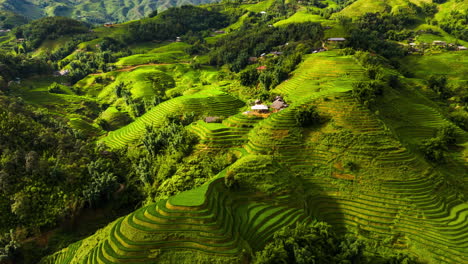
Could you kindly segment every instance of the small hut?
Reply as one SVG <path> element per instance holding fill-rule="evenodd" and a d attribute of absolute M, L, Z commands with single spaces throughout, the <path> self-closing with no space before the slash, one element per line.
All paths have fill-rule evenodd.
<path fill-rule="evenodd" d="M 433 45 L 440 46 L 445 46 L 448 44 L 444 41 L 436 40 L 432 42 Z"/>
<path fill-rule="evenodd" d="M 328 43 L 341 43 L 345 41 L 346 39 L 342 37 L 338 37 L 334 38 L 329 38 L 327 39 Z"/>
<path fill-rule="evenodd" d="M 285 102 L 281 96 L 277 96 L 276 95 L 275 100 L 271 105 L 271 109 L 272 108 L 276 111 L 280 111 L 288 107 L 289 105 L 285 103 Z"/>
<path fill-rule="evenodd" d="M 253 110 L 254 112 L 261 113 L 268 113 L 269 111 L 269 110 L 268 106 L 267 106 L 263 104 L 257 104 L 253 106 L 252 105 L 251 110 Z"/>
<path fill-rule="evenodd" d="M 210 117 L 206 117 L 205 120 L 206 123 L 219 123 L 221 122 L 221 118 L 220 117 L 212 116 L 208 116 Z"/>

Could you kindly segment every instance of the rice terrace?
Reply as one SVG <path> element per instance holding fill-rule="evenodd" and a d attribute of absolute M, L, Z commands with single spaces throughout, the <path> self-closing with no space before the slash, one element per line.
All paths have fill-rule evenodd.
<path fill-rule="evenodd" d="M 0 264 L 234 263 L 273 264 L 279 263 L 348 264 L 468 264 L 468 0 L 364 0 L 166 1 L 134 0 L 130 1 L 0 0 Z"/>

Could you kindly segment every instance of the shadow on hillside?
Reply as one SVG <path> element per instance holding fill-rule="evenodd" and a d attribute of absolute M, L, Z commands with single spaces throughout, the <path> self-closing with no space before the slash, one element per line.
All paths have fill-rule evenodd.
<path fill-rule="evenodd" d="M 310 180 L 304 180 L 305 200 L 305 210 L 308 215 L 314 219 L 321 221 L 326 222 L 331 225 L 335 231 L 339 234 L 345 234 L 348 230 L 345 224 L 345 215 L 342 210 L 338 201 L 334 196 L 330 195 L 330 191 L 325 189 L 321 186 L 317 184 Z M 312 176 L 315 177 L 324 177 L 322 176 Z"/>

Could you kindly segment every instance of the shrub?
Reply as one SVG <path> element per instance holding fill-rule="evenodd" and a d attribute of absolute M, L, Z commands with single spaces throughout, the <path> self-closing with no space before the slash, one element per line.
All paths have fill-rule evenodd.
<path fill-rule="evenodd" d="M 447 76 L 445 75 L 438 75 L 440 76 L 431 75 L 428 80 L 428 87 L 432 90 L 437 94 L 438 94 L 440 98 L 445 99 L 450 97 L 451 93 L 447 85 Z"/>
<path fill-rule="evenodd" d="M 382 94 L 384 85 L 381 81 L 360 81 L 353 83 L 353 85 L 352 96 L 358 101 L 362 103 L 366 106 L 370 106 L 375 100 L 377 96 Z"/>
<path fill-rule="evenodd" d="M 324 119 L 320 116 L 316 109 L 317 108 L 313 105 L 306 105 L 308 106 L 303 106 L 296 110 L 295 117 L 297 124 L 298 124 L 303 127 L 305 127 L 318 124 L 323 123 Z"/>
<path fill-rule="evenodd" d="M 441 163 L 445 161 L 445 154 L 449 146 L 455 144 L 456 140 L 456 133 L 454 125 L 449 125 L 441 128 L 437 131 L 436 136 L 430 139 L 426 140 L 421 144 L 420 148 L 424 155 L 427 159 L 434 162 Z"/>
<path fill-rule="evenodd" d="M 62 86 L 55 82 L 48 87 L 48 91 L 49 93 L 64 94 L 65 92 L 62 88 Z"/>
<path fill-rule="evenodd" d="M 465 111 L 455 111 L 451 113 L 450 113 L 449 117 L 452 122 L 453 122 L 461 128 L 466 131 L 468 131 L 468 113 Z"/>
<path fill-rule="evenodd" d="M 228 189 L 235 189 L 237 188 L 239 184 L 237 180 L 235 179 L 235 175 L 234 171 L 230 170 L 228 170 L 224 178 L 224 180 L 225 184 Z"/>

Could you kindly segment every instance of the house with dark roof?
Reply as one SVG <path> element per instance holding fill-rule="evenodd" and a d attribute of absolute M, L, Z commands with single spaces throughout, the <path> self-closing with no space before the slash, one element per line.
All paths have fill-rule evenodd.
<path fill-rule="evenodd" d="M 288 107 L 289 105 L 285 103 L 285 102 L 281 96 L 276 96 L 275 100 L 271 105 L 270 107 L 274 109 L 275 112 L 280 111 Z"/>
<path fill-rule="evenodd" d="M 332 43 L 340 43 L 346 41 L 346 39 L 342 37 L 336 37 L 334 38 L 329 38 L 328 37 L 327 42 Z"/>

